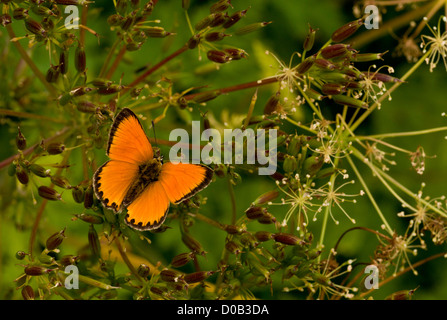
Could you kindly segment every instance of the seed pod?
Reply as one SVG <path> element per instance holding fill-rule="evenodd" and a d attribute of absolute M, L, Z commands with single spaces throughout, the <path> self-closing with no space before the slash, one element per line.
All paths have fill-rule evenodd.
<path fill-rule="evenodd" d="M 203 103 L 214 99 L 218 97 L 221 93 L 219 90 L 215 90 L 213 91 L 205 92 L 197 94 L 191 101 L 195 103 Z"/>
<path fill-rule="evenodd" d="M 238 29 L 234 32 L 235 35 L 240 36 L 245 35 L 252 32 L 256 31 L 266 26 L 273 22 L 269 21 L 271 22 L 262 22 L 250 24 L 242 27 Z"/>
<path fill-rule="evenodd" d="M 61 74 L 66 74 L 68 71 L 69 56 L 69 52 L 68 50 L 66 51 L 62 51 L 59 56 L 59 69 Z"/>
<path fill-rule="evenodd" d="M 288 245 L 299 245 L 297 244 L 303 245 L 304 243 L 304 241 L 298 237 L 294 235 L 286 233 L 276 233 L 274 234 L 273 235 L 273 239 L 277 242 Z"/>
<path fill-rule="evenodd" d="M 225 247 L 229 252 L 234 254 L 237 255 L 241 253 L 242 253 L 241 247 L 236 242 L 232 241 L 228 241 L 225 243 Z"/>
<path fill-rule="evenodd" d="M 331 61 L 324 59 L 316 59 L 314 62 L 316 66 L 322 69 L 327 70 L 332 70 L 336 69 L 336 65 L 331 62 Z"/>
<path fill-rule="evenodd" d="M 245 213 L 248 219 L 257 219 L 263 216 L 267 213 L 267 209 L 262 207 L 256 206 L 252 206 L 246 210 Z"/>
<path fill-rule="evenodd" d="M 378 60 L 383 60 L 382 58 L 385 53 L 369 53 L 359 54 L 357 53 L 352 56 L 352 61 L 357 62 L 366 62 Z"/>
<path fill-rule="evenodd" d="M 205 254 L 205 251 L 203 249 L 203 248 L 200 243 L 189 235 L 189 233 L 187 233 L 183 232 L 181 237 L 182 241 L 189 249 L 195 253 L 197 253 L 203 255 Z"/>
<path fill-rule="evenodd" d="M 40 186 L 38 189 L 38 193 L 42 198 L 53 201 L 62 200 L 61 195 L 55 190 L 49 187 L 45 186 Z"/>
<path fill-rule="evenodd" d="M 188 253 L 183 253 L 176 256 L 172 259 L 171 264 L 172 267 L 177 268 L 181 267 L 185 265 L 194 258 L 195 254 L 196 253 L 190 252 L 186 252 Z"/>
<path fill-rule="evenodd" d="M 256 199 L 252 204 L 252 206 L 256 206 L 265 204 L 270 202 L 275 199 L 276 199 L 279 194 L 280 193 L 276 190 L 272 190 L 263 194 L 257 198 Z"/>
<path fill-rule="evenodd" d="M 225 22 L 226 22 L 228 17 L 227 13 L 219 12 L 217 12 L 210 15 L 211 19 L 211 21 L 208 26 L 213 28 L 221 25 Z"/>
<path fill-rule="evenodd" d="M 247 9 L 244 10 L 235 12 L 234 14 L 230 16 L 228 20 L 223 24 L 223 28 L 227 29 L 228 28 L 229 28 L 235 24 L 243 17 L 246 15 Z"/>
<path fill-rule="evenodd" d="M 83 213 L 81 214 L 76 214 L 75 217 L 81 219 L 81 220 L 91 224 L 102 224 L 104 220 L 103 219 L 103 218 L 97 215 Z"/>
<path fill-rule="evenodd" d="M 199 271 L 197 272 L 196 272 L 184 275 L 184 281 L 189 284 L 203 281 L 213 274 L 214 274 L 214 271 Z"/>
<path fill-rule="evenodd" d="M 286 155 L 286 157 L 284 160 L 283 164 L 283 168 L 286 173 L 292 173 L 296 171 L 297 169 L 297 160 L 294 156 L 288 155 Z"/>
<path fill-rule="evenodd" d="M 280 95 L 281 94 L 279 91 L 277 92 L 269 98 L 264 107 L 263 115 L 271 115 L 279 112 L 281 109 L 280 102 L 279 104 L 280 99 Z"/>
<path fill-rule="evenodd" d="M 160 27 L 149 27 L 144 30 L 146 36 L 154 38 L 163 38 L 167 36 L 172 34 L 172 33 L 165 31 L 164 28 Z"/>
<path fill-rule="evenodd" d="M 306 158 L 303 164 L 303 174 L 306 176 L 313 177 L 321 168 L 324 162 L 323 156 L 311 156 L 307 158 Z"/>
<path fill-rule="evenodd" d="M 96 112 L 98 108 L 96 104 L 92 102 L 88 101 L 80 101 L 76 103 L 76 107 L 78 111 L 85 113 L 96 113 Z"/>
<path fill-rule="evenodd" d="M 340 84 L 336 83 L 324 83 L 322 87 L 322 93 L 326 95 L 338 95 L 345 92 L 346 90 L 344 86 Z"/>
<path fill-rule="evenodd" d="M 41 166 L 33 163 L 29 165 L 29 168 L 32 173 L 40 177 L 46 177 L 50 176 L 50 172 L 49 168 L 48 170 Z"/>
<path fill-rule="evenodd" d="M 312 48 L 314 44 L 315 39 L 315 35 L 317 30 L 312 28 L 309 23 L 309 31 L 303 44 L 303 49 L 306 51 L 310 51 Z"/>
<path fill-rule="evenodd" d="M 47 32 L 43 27 L 41 24 L 36 21 L 29 18 L 25 20 L 25 26 L 27 30 L 34 34 L 39 36 L 46 37 L 47 33 Z"/>
<path fill-rule="evenodd" d="M 19 7 L 19 8 L 14 9 L 13 14 L 13 18 L 17 20 L 21 20 L 25 19 L 29 16 L 28 11 L 28 9 L 23 8 Z"/>
<path fill-rule="evenodd" d="M 209 42 L 212 42 L 219 41 L 230 35 L 226 34 L 222 32 L 210 32 L 205 35 L 205 40 Z"/>
<path fill-rule="evenodd" d="M 22 288 L 21 292 L 22 296 L 24 299 L 25 300 L 34 300 L 35 296 L 34 291 L 32 287 L 28 285 L 26 285 Z"/>
<path fill-rule="evenodd" d="M 181 273 L 174 270 L 165 269 L 160 272 L 160 277 L 163 281 L 170 282 L 177 282 L 181 281 L 183 276 Z"/>
<path fill-rule="evenodd" d="M 50 143 L 46 148 L 47 152 L 51 155 L 55 155 L 60 154 L 65 151 L 65 146 L 64 144 L 59 142 L 54 142 L 56 143 Z"/>
<path fill-rule="evenodd" d="M 257 218 L 257 221 L 262 224 L 269 224 L 276 223 L 277 220 L 276 219 L 271 213 L 267 212 L 261 217 Z"/>
<path fill-rule="evenodd" d="M 66 177 L 60 176 L 51 176 L 51 178 L 50 179 L 53 184 L 59 187 L 66 189 L 70 189 L 71 187 L 71 185 Z"/>
<path fill-rule="evenodd" d="M 362 19 L 358 19 L 347 24 L 334 31 L 330 39 L 334 42 L 341 42 L 343 41 L 352 35 L 363 25 L 363 21 Z"/>
<path fill-rule="evenodd" d="M 91 208 L 93 204 L 94 200 L 93 195 L 93 189 L 91 185 L 90 186 L 89 185 L 85 191 L 84 198 L 84 207 L 87 209 Z"/>
<path fill-rule="evenodd" d="M 271 232 L 265 231 L 259 231 L 255 233 L 255 237 L 258 241 L 263 242 L 273 239 L 273 234 Z"/>
<path fill-rule="evenodd" d="M 80 73 L 85 72 L 86 66 L 86 54 L 84 49 L 85 48 L 80 45 L 78 45 L 75 51 L 75 66 L 76 70 Z"/>
<path fill-rule="evenodd" d="M 212 13 L 221 12 L 226 10 L 231 6 L 232 8 L 231 1 L 229 0 L 219 0 L 219 1 L 213 4 L 210 8 L 210 13 Z"/>
<path fill-rule="evenodd" d="M 65 237 L 64 231 L 65 233 L 65 227 L 64 229 L 56 233 L 55 233 L 48 238 L 46 242 L 46 248 L 51 251 L 59 247 L 63 241 Z"/>
<path fill-rule="evenodd" d="M 200 42 L 201 38 L 201 35 L 199 34 L 195 34 L 188 40 L 187 45 L 189 49 L 193 49 L 197 47 Z"/>
<path fill-rule="evenodd" d="M 393 82 L 403 82 L 403 81 L 397 78 L 386 74 L 375 72 L 363 72 L 364 75 L 372 80 L 379 81 L 386 83 Z"/>
<path fill-rule="evenodd" d="M 307 58 L 297 66 L 296 70 L 299 74 L 303 74 L 307 72 L 314 64 L 315 60 L 315 56 L 311 56 Z"/>
<path fill-rule="evenodd" d="M 230 225 L 225 225 L 225 231 L 229 234 L 242 234 L 242 233 L 247 230 L 242 226 Z"/>
<path fill-rule="evenodd" d="M 49 83 L 53 83 L 57 81 L 60 73 L 59 67 L 58 65 L 56 66 L 50 66 L 46 74 L 46 79 Z"/>
<path fill-rule="evenodd" d="M 247 58 L 248 54 L 242 49 L 236 48 L 228 48 L 223 50 L 229 57 L 230 55 L 231 60 L 239 60 L 243 58 Z"/>
<path fill-rule="evenodd" d="M 385 300 L 411 300 L 414 293 L 416 289 L 411 289 L 413 290 L 403 290 L 392 293 L 392 294 L 385 298 Z"/>
<path fill-rule="evenodd" d="M 84 200 L 84 189 L 80 187 L 76 186 L 72 188 L 72 196 L 75 202 L 78 203 L 82 203 Z"/>
<path fill-rule="evenodd" d="M 65 255 L 63 256 L 62 256 L 59 262 L 61 264 L 64 266 L 72 265 L 76 263 L 76 262 L 79 258 L 79 256 L 69 255 Z"/>
<path fill-rule="evenodd" d="M 147 278 L 149 276 L 150 272 L 150 267 L 145 264 L 140 264 L 137 270 L 138 275 L 139 275 L 143 278 Z"/>
<path fill-rule="evenodd" d="M 222 64 L 231 61 L 231 57 L 224 51 L 216 50 L 209 50 L 207 53 L 207 58 L 211 61 Z"/>
<path fill-rule="evenodd" d="M 5 14 L 1 14 L 0 17 L 0 24 L 4 26 L 8 25 L 12 23 L 12 19 L 10 15 L 6 13 Z"/>
<path fill-rule="evenodd" d="M 110 86 L 104 87 L 99 87 L 97 91 L 98 94 L 102 95 L 106 95 L 115 94 L 122 90 L 124 87 L 123 85 L 111 84 Z"/>
<path fill-rule="evenodd" d="M 98 260 L 101 256 L 101 247 L 98 235 L 93 225 L 94 224 L 90 224 L 88 234 L 88 239 L 89 247 L 93 257 Z"/>
<path fill-rule="evenodd" d="M 18 133 L 16 137 L 16 145 L 19 150 L 24 150 L 26 147 L 26 139 L 24 135 L 22 133 L 20 129 L 20 127 L 18 127 Z"/>
<path fill-rule="evenodd" d="M 332 96 L 332 98 L 336 103 L 344 106 L 346 105 L 347 106 L 355 108 L 364 108 L 364 109 L 368 108 L 368 104 L 365 102 L 354 98 L 349 96 L 341 95 L 336 95 Z"/>
<path fill-rule="evenodd" d="M 341 57 L 345 56 L 348 52 L 349 47 L 351 46 L 344 44 L 333 44 L 335 45 L 330 45 L 326 47 L 321 50 L 321 54 L 324 59 L 329 59 Z"/>
<path fill-rule="evenodd" d="M 25 169 L 20 166 L 18 166 L 15 173 L 17 178 L 21 184 L 25 185 L 29 182 L 29 178 L 28 173 Z"/>
<path fill-rule="evenodd" d="M 182 7 L 184 10 L 188 10 L 190 6 L 190 0 L 182 0 Z"/>
<path fill-rule="evenodd" d="M 51 269 L 48 269 L 44 267 L 36 265 L 32 266 L 27 266 L 24 271 L 26 275 L 33 276 L 38 276 L 51 272 Z"/>

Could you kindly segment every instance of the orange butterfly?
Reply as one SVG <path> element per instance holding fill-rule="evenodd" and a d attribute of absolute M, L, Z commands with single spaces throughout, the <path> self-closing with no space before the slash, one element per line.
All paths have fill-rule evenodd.
<path fill-rule="evenodd" d="M 123 208 L 127 208 L 126 222 L 129 226 L 138 230 L 149 230 L 158 228 L 164 222 L 171 203 L 177 204 L 191 197 L 209 185 L 213 175 L 213 171 L 204 165 L 179 163 L 175 164 L 168 162 L 163 164 L 162 157 L 157 153 L 154 157 L 154 151 L 136 115 L 129 108 L 125 108 L 116 116 L 110 131 L 107 152 L 110 159 L 95 172 L 93 179 L 93 185 L 95 193 L 98 198 L 106 208 L 113 209 L 116 213 L 121 212 Z"/>

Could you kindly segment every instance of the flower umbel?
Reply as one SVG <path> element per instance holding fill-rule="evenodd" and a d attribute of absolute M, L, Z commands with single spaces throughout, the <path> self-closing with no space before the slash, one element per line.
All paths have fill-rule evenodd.
<path fill-rule="evenodd" d="M 440 29 L 441 21 L 447 22 L 447 17 L 444 16 L 439 19 L 437 28 L 436 26 L 431 27 L 427 24 L 429 28 L 433 35 L 433 37 L 425 35 L 421 36 L 423 42 L 421 44 L 421 48 L 423 48 L 423 53 L 429 51 L 429 55 L 426 59 L 427 64 L 430 66 L 430 72 L 432 72 L 439 62 L 441 56 L 447 72 L 447 31 L 445 31 L 442 34 Z"/>

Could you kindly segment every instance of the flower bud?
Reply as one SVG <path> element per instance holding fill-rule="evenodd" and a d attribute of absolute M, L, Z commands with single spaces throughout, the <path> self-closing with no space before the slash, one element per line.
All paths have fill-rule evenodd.
<path fill-rule="evenodd" d="M 41 24 L 36 21 L 29 18 L 25 20 L 25 26 L 27 30 L 34 34 L 39 36 L 46 37 L 47 33 L 47 32 L 43 27 Z"/>
<path fill-rule="evenodd" d="M 26 285 L 22 288 L 21 292 L 22 296 L 24 299 L 25 300 L 34 300 L 35 296 L 34 291 L 32 287 L 28 285 Z"/>
<path fill-rule="evenodd" d="M 299 245 L 297 244 L 303 245 L 304 243 L 304 241 L 298 237 L 294 235 L 286 233 L 275 233 L 277 234 L 273 234 L 273 239 L 277 242 L 288 245 Z"/>
<path fill-rule="evenodd" d="M 23 260 L 24 259 L 26 255 L 29 255 L 26 252 L 22 251 L 17 251 L 15 257 L 16 255 L 16 259 L 21 260 Z"/>
<path fill-rule="evenodd" d="M 26 139 L 22 133 L 20 129 L 20 127 L 18 127 L 18 133 L 16 137 L 16 145 L 19 150 L 24 150 L 26 147 Z"/>
<path fill-rule="evenodd" d="M 27 266 L 24 271 L 26 275 L 33 276 L 38 276 L 51 272 L 51 269 L 48 269 L 44 267 L 36 265 L 32 266 Z"/>
<path fill-rule="evenodd" d="M 303 44 L 303 49 L 306 51 L 310 51 L 312 48 L 314 44 L 315 39 L 315 35 L 317 30 L 312 28 L 309 23 L 309 31 Z"/>
<path fill-rule="evenodd" d="M 137 270 L 138 275 L 145 279 L 146 278 L 149 276 L 150 272 L 150 267 L 145 264 L 140 264 Z"/>
<path fill-rule="evenodd" d="M 269 21 L 271 22 L 262 22 L 250 24 L 242 27 L 238 29 L 234 32 L 235 35 L 240 36 L 256 31 L 266 26 L 273 22 Z"/>
<path fill-rule="evenodd" d="M 358 19 L 347 24 L 334 31 L 330 39 L 334 42 L 341 42 L 343 41 L 352 35 L 363 25 L 363 21 L 362 19 Z"/>
<path fill-rule="evenodd" d="M 199 271 L 197 272 L 196 272 L 184 275 L 184 281 L 189 284 L 203 281 L 213 274 L 214 274 L 214 271 Z"/>
<path fill-rule="evenodd" d="M 348 48 L 349 50 L 350 46 L 345 44 L 333 44 L 335 45 L 330 45 L 326 47 L 321 50 L 321 54 L 324 59 L 328 59 L 342 57 L 348 53 Z"/>
<path fill-rule="evenodd" d="M 188 10 L 190 6 L 190 0 L 182 0 L 182 7 L 184 10 Z"/>
<path fill-rule="evenodd" d="M 62 200 L 61 195 L 55 190 L 49 187 L 45 186 L 40 186 L 38 189 L 38 193 L 42 198 L 53 201 Z"/>
<path fill-rule="evenodd" d="M 46 148 L 47 152 L 51 155 L 55 155 L 60 154 L 65 151 L 65 146 L 63 143 L 57 142 L 53 142 L 55 143 L 50 143 Z"/>
<path fill-rule="evenodd" d="M 46 248 L 51 251 L 54 250 L 60 246 L 63 241 L 65 237 L 64 231 L 65 233 L 65 228 L 59 232 L 55 233 L 47 239 L 46 244 Z"/>
<path fill-rule="evenodd" d="M 84 49 L 85 48 L 80 45 L 79 44 L 76 48 L 75 53 L 75 66 L 76 70 L 80 73 L 84 72 L 86 68 L 86 54 Z"/>
<path fill-rule="evenodd" d="M 194 258 L 195 254 L 192 252 L 186 252 L 188 253 L 184 253 L 177 255 L 172 259 L 171 264 L 172 267 L 177 268 L 181 267 L 185 265 Z"/>

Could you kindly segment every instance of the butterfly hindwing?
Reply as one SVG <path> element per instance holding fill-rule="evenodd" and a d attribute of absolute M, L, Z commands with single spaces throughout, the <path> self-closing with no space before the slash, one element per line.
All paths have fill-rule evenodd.
<path fill-rule="evenodd" d="M 159 179 L 171 203 L 177 204 L 191 197 L 204 188 L 210 183 L 213 175 L 213 171 L 204 165 L 194 164 L 188 164 L 180 163 L 176 164 L 170 162 L 163 164 Z"/>
<path fill-rule="evenodd" d="M 147 186 L 147 187 L 140 196 L 135 199 L 127 208 L 126 223 L 130 226 L 140 231 L 155 229 L 159 227 L 165 220 L 169 208 L 170 202 L 160 181 L 155 181 Z"/>
<path fill-rule="evenodd" d="M 124 108 L 116 117 L 110 131 L 107 152 L 109 159 L 141 164 L 148 161 L 153 158 L 153 150 L 151 145 L 136 115 L 129 108 Z"/>

